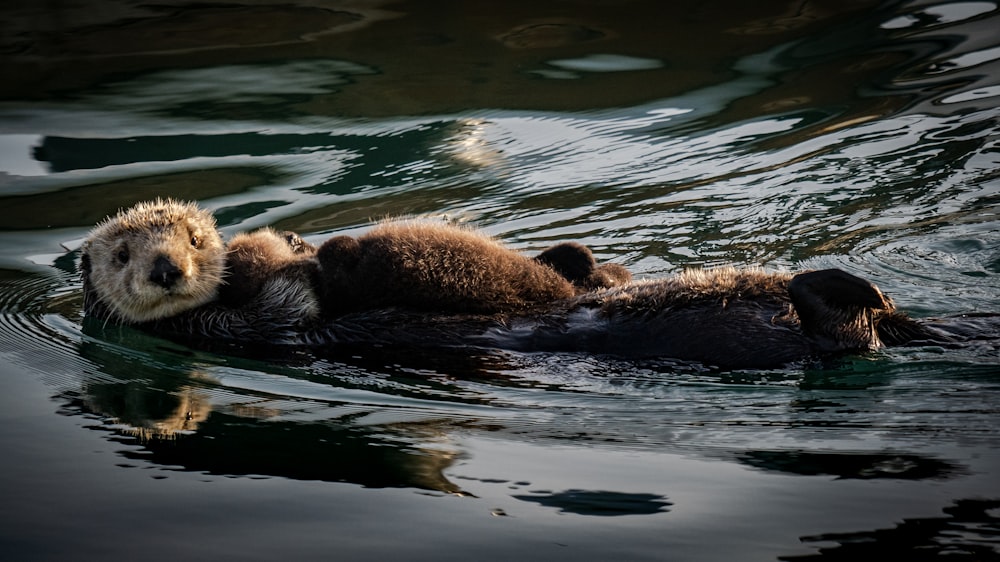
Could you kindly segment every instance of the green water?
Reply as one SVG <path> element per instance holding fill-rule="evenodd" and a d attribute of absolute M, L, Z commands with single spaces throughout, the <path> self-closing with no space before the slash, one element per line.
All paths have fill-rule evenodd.
<path fill-rule="evenodd" d="M 92 224 L 121 207 L 160 195 L 194 199 L 215 212 L 225 235 L 266 225 L 298 231 L 310 242 L 361 232 L 382 216 L 428 216 L 474 224 L 529 254 L 560 240 L 577 240 L 642 277 L 665 276 L 691 266 L 730 264 L 786 269 L 837 267 L 873 281 L 915 317 L 1000 311 L 1000 12 L 995 2 L 911 3 L 574 2 L 482 3 L 107 5 L 103 10 L 5 5 L 0 36 L 0 232 L 0 469 L 0 552 L 12 560 L 117 559 L 648 559 L 653 560 L 900 559 L 999 560 L 1000 551 L 1000 353 L 994 340 L 966 347 L 890 349 L 809 369 L 733 372 L 665 361 L 631 362 L 583 355 L 461 352 L 422 355 L 392 349 L 298 350 L 279 356 L 241 347 L 208 352 L 124 328 L 83 323 L 76 250 Z"/>

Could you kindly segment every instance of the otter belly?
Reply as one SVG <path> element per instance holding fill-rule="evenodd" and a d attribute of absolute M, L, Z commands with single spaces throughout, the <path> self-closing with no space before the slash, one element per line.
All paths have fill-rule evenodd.
<path fill-rule="evenodd" d="M 398 308 L 383 308 L 324 317 L 315 310 L 315 297 L 296 279 L 279 278 L 254 303 L 233 309 L 215 303 L 144 326 L 175 335 L 235 340 L 243 344 L 258 342 L 328 347 L 343 344 L 434 348 L 470 346 L 521 351 L 566 351 L 634 358 L 660 358 L 694 361 L 725 368 L 770 368 L 784 366 L 822 355 L 868 351 L 882 346 L 884 337 L 891 346 L 913 341 L 954 340 L 959 337 L 914 321 L 902 314 L 873 285 L 834 269 L 791 276 L 723 270 L 719 272 L 690 274 L 666 279 L 634 283 L 542 304 L 528 310 L 494 314 L 459 313 Z"/>
<path fill-rule="evenodd" d="M 721 301 L 706 300 L 673 307 L 641 298 L 633 301 L 634 308 L 609 309 L 590 299 L 569 299 L 536 311 L 510 315 L 434 313 L 398 308 L 368 310 L 310 322 L 297 322 L 303 306 L 291 291 L 275 290 L 275 298 L 263 299 L 272 308 L 262 312 L 259 306 L 228 311 L 219 307 L 205 307 L 156 324 L 155 331 L 252 342 L 315 346 L 364 345 L 438 348 L 467 346 L 529 352 L 577 352 L 633 358 L 666 358 L 699 362 L 725 368 L 778 368 L 830 350 L 819 347 L 787 314 L 787 304 L 779 299 Z"/>
<path fill-rule="evenodd" d="M 598 308 L 580 308 L 572 311 L 564 317 L 546 317 L 516 321 L 507 326 L 490 329 L 481 338 L 484 343 L 500 348 L 522 351 L 575 351 L 618 356 L 628 358 L 648 358 L 657 357 L 699 362 L 725 368 L 759 368 L 778 367 L 803 360 L 818 351 L 796 325 L 774 321 L 783 312 L 777 307 L 764 307 L 751 303 L 739 303 L 731 306 L 709 305 L 662 310 L 643 314 L 605 314 Z"/>

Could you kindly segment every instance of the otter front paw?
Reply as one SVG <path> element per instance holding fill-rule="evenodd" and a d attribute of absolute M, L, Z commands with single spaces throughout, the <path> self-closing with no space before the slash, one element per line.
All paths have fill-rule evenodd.
<path fill-rule="evenodd" d="M 283 236 L 293 253 L 299 254 L 312 253 L 316 251 L 316 247 L 303 240 L 297 233 L 290 231 L 282 231 L 277 234 Z"/>

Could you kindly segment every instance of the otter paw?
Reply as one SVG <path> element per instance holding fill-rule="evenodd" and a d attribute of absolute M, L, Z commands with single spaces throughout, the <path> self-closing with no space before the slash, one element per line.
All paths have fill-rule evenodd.
<path fill-rule="evenodd" d="M 285 241 L 293 252 L 297 254 L 308 253 L 315 251 L 316 247 L 303 240 L 297 233 L 290 231 L 280 231 L 278 234 L 284 237 Z"/>

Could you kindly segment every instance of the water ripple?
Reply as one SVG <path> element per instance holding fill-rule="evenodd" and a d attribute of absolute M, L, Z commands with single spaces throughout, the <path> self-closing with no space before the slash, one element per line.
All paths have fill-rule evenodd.
<path fill-rule="evenodd" d="M 95 367 L 78 355 L 79 333 L 63 313 L 68 313 L 70 318 L 79 316 L 80 296 L 65 288 L 66 278 L 43 275 L 23 275 L 4 272 L 0 281 L 0 353 L 6 359 L 34 372 L 40 373 L 47 382 L 58 388 L 76 388 L 79 384 L 79 372 L 95 372 Z"/>

